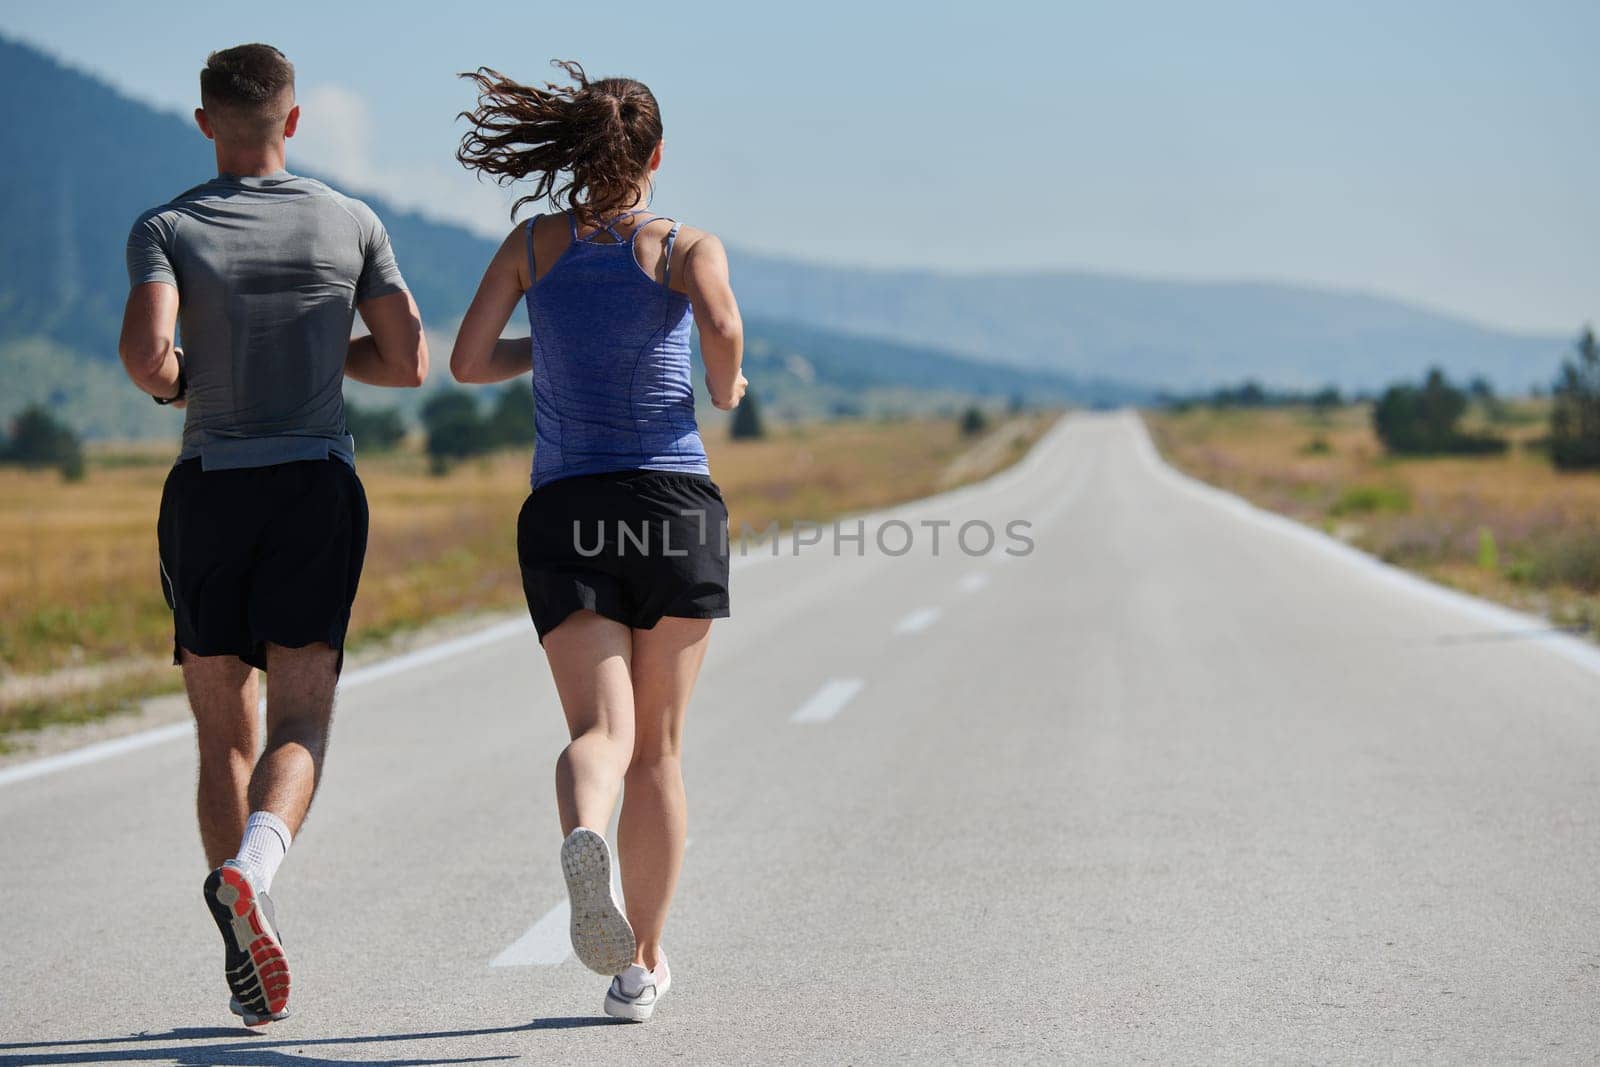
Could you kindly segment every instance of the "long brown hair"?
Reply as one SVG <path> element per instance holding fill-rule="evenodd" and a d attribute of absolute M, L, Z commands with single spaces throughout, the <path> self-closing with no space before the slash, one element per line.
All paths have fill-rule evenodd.
<path fill-rule="evenodd" d="M 542 89 L 523 85 L 485 66 L 459 76 L 474 81 L 479 94 L 476 108 L 459 114 L 471 123 L 455 155 L 463 166 L 492 176 L 499 185 L 531 177 L 532 192 L 516 201 L 512 209 L 513 219 L 524 204 L 548 199 L 559 208 L 564 201 L 582 221 L 590 223 L 639 206 L 638 180 L 647 172 L 651 155 L 663 138 L 659 105 L 648 87 L 634 79 L 613 77 L 590 81 L 578 62 L 553 60 L 575 84 L 546 83 Z"/>

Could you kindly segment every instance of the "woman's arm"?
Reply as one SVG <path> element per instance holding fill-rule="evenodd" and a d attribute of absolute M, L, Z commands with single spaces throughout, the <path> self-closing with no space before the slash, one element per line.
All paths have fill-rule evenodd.
<path fill-rule="evenodd" d="M 741 372 L 743 341 L 742 322 L 730 281 L 726 253 L 719 239 L 706 233 L 686 249 L 684 275 L 687 292 L 693 308 L 701 343 L 701 351 L 707 370 L 706 380 L 714 406 L 729 411 L 738 405 L 748 384 Z"/>
<path fill-rule="evenodd" d="M 500 334 L 532 280 L 527 277 L 527 243 L 531 238 L 525 225 L 519 225 L 505 239 L 488 266 L 473 300 L 459 328 L 450 359 L 451 374 L 458 382 L 485 384 L 507 380 L 531 372 L 531 341 L 526 338 L 501 340 Z"/>

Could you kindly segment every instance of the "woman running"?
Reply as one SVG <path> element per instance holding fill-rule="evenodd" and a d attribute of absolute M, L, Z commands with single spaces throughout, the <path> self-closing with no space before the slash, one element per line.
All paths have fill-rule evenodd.
<path fill-rule="evenodd" d="M 727 513 L 697 430 L 691 374 L 690 326 L 698 323 L 709 394 L 718 409 L 733 409 L 745 392 L 742 327 L 722 246 L 716 236 L 646 212 L 662 157 L 662 125 L 657 101 L 645 85 L 625 77 L 589 81 L 578 63 L 557 62 L 574 84 L 527 87 L 484 67 L 469 75 L 480 95 L 457 155 L 463 165 L 504 182 L 530 178 L 533 190 L 512 208 L 543 200 L 567 210 L 518 223 L 496 252 L 460 328 L 451 358 L 451 373 L 462 383 L 495 383 L 532 372 L 537 432 L 530 493 L 518 519 L 517 542 L 524 592 L 562 703 L 572 740 L 556 761 L 556 796 L 564 840 L 560 855 L 571 903 L 571 938 L 578 959 L 612 980 L 603 1007 L 610 1016 L 646 1021 L 671 982 L 661 937 L 685 850 L 686 817 L 680 754 L 685 709 L 707 647 L 711 620 L 729 615 Z M 604 836 L 621 790 L 625 796 L 616 832 L 626 915 L 611 893 L 611 856 Z M 532 338 L 499 338 L 519 299 L 526 302 Z"/>

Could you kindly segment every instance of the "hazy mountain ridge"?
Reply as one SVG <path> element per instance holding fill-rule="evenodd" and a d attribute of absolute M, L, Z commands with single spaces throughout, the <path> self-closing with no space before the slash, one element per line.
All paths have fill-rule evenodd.
<path fill-rule="evenodd" d="M 1331 382 L 1346 388 L 1371 388 L 1418 374 L 1436 362 L 1463 378 L 1482 374 L 1504 389 L 1525 389 L 1534 381 L 1547 385 L 1570 338 L 1500 332 L 1376 295 L 1260 282 L 1173 282 L 1079 272 L 967 275 L 806 265 L 745 252 L 736 258 L 741 304 L 755 313 L 801 318 L 820 327 L 941 346 L 992 361 L 1053 370 L 1080 377 L 1103 375 L 1151 388 L 1178 390 L 1206 388 L 1252 376 L 1279 387 L 1311 387 Z"/>

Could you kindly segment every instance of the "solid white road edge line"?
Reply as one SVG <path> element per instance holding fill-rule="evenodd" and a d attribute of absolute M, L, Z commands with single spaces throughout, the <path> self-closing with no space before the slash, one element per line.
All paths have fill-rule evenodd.
<path fill-rule="evenodd" d="M 36 778 L 74 767 L 101 761 L 154 745 L 193 736 L 193 720 L 161 726 L 0 769 L 0 787 Z M 340 692 L 487 645 L 534 632 L 531 620 L 518 618 L 493 624 L 481 630 L 345 672 L 339 683 Z"/>
<path fill-rule="evenodd" d="M 28 780 L 77 766 L 97 762 L 164 742 L 193 735 L 193 721 L 186 721 L 154 728 L 70 750 L 65 752 L 0 769 L 0 786 Z"/>
<path fill-rule="evenodd" d="M 828 680 L 802 705 L 790 717 L 791 723 L 806 724 L 825 722 L 834 718 L 864 687 L 865 681 L 856 677 Z"/>
<path fill-rule="evenodd" d="M 1600 647 L 1584 639 L 1553 629 L 1550 621 L 1454 590 L 1388 563 L 1301 522 L 1258 507 L 1243 498 L 1199 480 L 1168 464 L 1156 449 L 1143 419 L 1134 415 L 1137 431 L 1136 454 L 1156 473 L 1181 488 L 1244 521 L 1266 528 L 1337 558 L 1394 587 L 1506 634 L 1526 634 L 1529 639 L 1592 673 L 1600 674 Z"/>

